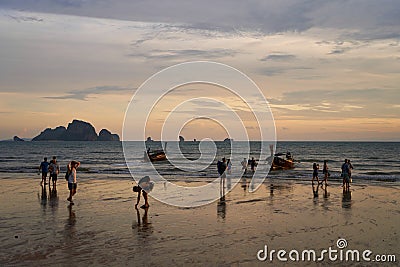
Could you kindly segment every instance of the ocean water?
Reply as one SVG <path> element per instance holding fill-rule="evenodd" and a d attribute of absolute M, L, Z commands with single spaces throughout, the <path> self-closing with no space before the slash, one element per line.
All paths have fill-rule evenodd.
<path fill-rule="evenodd" d="M 121 142 L 0 142 L 0 178 L 7 178 L 30 177 L 40 179 L 37 168 L 45 155 L 49 160 L 56 155 L 61 168 L 61 173 L 65 172 L 67 163 L 72 160 L 77 160 L 81 162 L 81 166 L 78 170 L 80 180 L 93 178 L 100 179 L 132 179 L 127 165 L 145 172 L 148 168 L 152 168 L 151 163 L 144 162 L 143 157 L 144 151 L 142 142 L 130 142 L 126 143 L 137 153 L 129 156 L 126 162 Z M 322 170 L 323 160 L 327 160 L 331 175 L 330 179 L 340 179 L 340 168 L 345 158 L 349 158 L 354 166 L 353 175 L 353 182 L 373 182 L 391 184 L 400 182 L 400 142 L 277 142 L 277 152 L 291 152 L 296 162 L 295 169 L 283 171 L 273 171 L 269 173 L 268 178 L 273 179 L 287 179 L 305 181 L 310 181 L 312 174 L 312 166 L 314 162 L 319 163 Z M 186 181 L 212 180 L 217 177 L 216 164 L 221 157 L 231 157 L 239 160 L 233 161 L 233 165 L 239 167 L 242 157 L 238 153 L 242 146 L 245 151 L 246 142 L 236 142 L 233 142 L 235 149 L 231 149 L 230 144 L 225 142 L 203 143 L 199 149 L 199 143 L 186 142 L 181 147 L 181 151 L 186 159 L 178 166 L 169 162 L 158 162 L 153 164 L 159 172 L 168 179 Z M 260 148 L 260 142 L 250 142 L 250 155 L 258 159 Z M 173 162 L 177 160 L 178 154 L 167 151 L 167 156 Z M 199 164 L 206 166 L 200 170 L 187 171 Z M 216 156 L 203 159 L 200 154 L 213 155 L 215 150 Z M 159 143 L 154 142 L 151 146 L 154 150 L 159 147 Z"/>

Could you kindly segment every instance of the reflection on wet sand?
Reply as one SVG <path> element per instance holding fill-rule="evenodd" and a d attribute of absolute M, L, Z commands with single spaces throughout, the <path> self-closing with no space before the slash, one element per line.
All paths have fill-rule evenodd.
<path fill-rule="evenodd" d="M 315 206 L 319 203 L 319 188 L 320 184 L 319 186 L 318 182 L 316 186 L 313 182 L 312 186 L 313 196 L 313 202 Z"/>
<path fill-rule="evenodd" d="M 69 204 L 67 208 L 68 208 L 69 216 L 67 220 L 66 219 L 65 229 L 66 237 L 71 238 L 73 238 L 75 234 L 76 230 L 75 229 L 76 219 L 76 215 L 74 210 L 73 209 L 73 205 Z"/>
<path fill-rule="evenodd" d="M 343 191 L 342 204 L 342 208 L 349 209 L 351 208 L 352 202 L 352 193 L 350 189 L 345 189 L 344 187 Z"/>
<path fill-rule="evenodd" d="M 293 191 L 293 185 L 291 184 L 275 184 L 271 183 L 270 185 L 265 184 L 268 191 L 269 189 L 270 197 L 273 197 L 275 193 L 278 193 L 278 195 L 282 194 L 286 194 Z"/>
<path fill-rule="evenodd" d="M 327 200 L 330 194 L 329 194 L 327 189 L 328 187 L 326 184 L 324 188 L 324 192 L 323 196 L 325 200 Z"/>
<path fill-rule="evenodd" d="M 279 203 L 279 198 L 283 196 L 284 195 L 289 195 L 290 192 L 293 192 L 293 185 L 289 183 L 287 184 L 271 183 L 273 182 L 271 178 L 270 184 L 265 184 L 265 187 L 268 193 L 269 190 L 269 205 L 272 207 L 274 203 L 274 200 L 278 200 Z"/>
<path fill-rule="evenodd" d="M 319 185 L 318 183 L 315 187 L 315 184 L 312 184 L 313 197 L 315 201 L 319 196 Z"/>
<path fill-rule="evenodd" d="M 322 205 L 327 210 L 330 203 L 329 198 L 330 194 L 328 191 L 328 187 L 326 184 L 325 186 L 321 183 L 314 184 L 313 182 L 312 186 L 313 198 L 314 204 L 316 204 L 318 203 L 319 193 L 319 189 L 323 190 L 323 197 L 324 201 Z"/>
<path fill-rule="evenodd" d="M 327 185 L 323 186 L 321 184 L 321 189 L 323 189 L 323 198 L 324 200 L 322 204 L 323 208 L 327 211 L 330 209 L 331 204 L 331 200 L 329 199 L 330 195 L 330 193 L 328 191 L 328 187 Z"/>
<path fill-rule="evenodd" d="M 217 204 L 217 217 L 223 219 L 223 221 L 225 221 L 226 215 L 226 205 L 225 196 L 222 196 L 219 200 Z"/>
<path fill-rule="evenodd" d="M 132 222 L 132 229 L 134 233 L 135 242 L 139 248 L 137 253 L 144 263 L 149 256 L 150 258 L 153 251 L 152 245 L 154 240 L 153 241 L 152 235 L 153 231 L 153 227 L 151 223 L 148 218 L 148 213 L 149 207 L 145 207 L 147 208 L 135 208 L 137 217 L 137 220 Z M 145 212 L 141 218 L 141 209 Z"/>
<path fill-rule="evenodd" d="M 75 226 L 76 224 L 76 215 L 73 209 L 73 205 L 69 204 L 67 208 L 68 210 L 68 217 L 66 221 L 65 220 L 64 231 L 63 231 L 65 246 L 64 253 L 66 254 L 65 258 L 73 258 L 76 254 L 75 247 L 76 249 L 77 243 L 77 239 L 76 241 L 77 235 L 77 231 Z"/>
<path fill-rule="evenodd" d="M 247 188 L 248 184 L 247 186 L 247 181 L 246 177 L 243 176 L 241 180 L 241 187 L 243 188 L 244 192 L 244 196 L 246 196 Z"/>
<path fill-rule="evenodd" d="M 270 192 L 269 190 L 270 194 L 271 199 L 274 195 L 274 185 L 272 184 L 270 184 L 269 188 Z"/>
<path fill-rule="evenodd" d="M 137 222 L 132 224 L 132 229 L 135 229 L 139 232 L 137 233 L 151 234 L 153 229 L 152 228 L 151 224 L 148 219 L 148 213 L 149 207 L 147 207 L 143 209 L 144 211 L 143 217 L 141 219 L 140 214 L 140 209 L 138 208 L 136 208 Z"/>
<path fill-rule="evenodd" d="M 49 186 L 41 185 L 41 189 L 39 193 L 38 191 L 38 198 L 39 202 L 43 209 L 45 211 L 47 207 L 47 204 L 49 204 L 53 212 L 58 208 L 58 207 L 59 198 L 57 192 L 57 187 L 55 186 L 51 187 Z M 49 192 L 48 194 L 47 190 L 48 188 Z"/>
<path fill-rule="evenodd" d="M 53 215 L 58 208 L 59 200 L 59 198 L 57 194 L 57 187 L 55 186 L 52 187 L 54 188 L 50 189 L 49 198 L 49 204 Z"/>
<path fill-rule="evenodd" d="M 40 195 L 38 192 L 38 197 L 40 204 L 42 207 L 43 211 L 45 211 L 47 206 L 47 189 L 45 185 L 41 185 L 41 190 Z"/>

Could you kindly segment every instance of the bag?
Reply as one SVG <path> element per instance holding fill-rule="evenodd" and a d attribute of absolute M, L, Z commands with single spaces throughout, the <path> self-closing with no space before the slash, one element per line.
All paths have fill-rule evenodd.
<path fill-rule="evenodd" d="M 67 170 L 65 176 L 65 180 L 68 181 L 69 179 L 70 174 L 69 170 Z"/>

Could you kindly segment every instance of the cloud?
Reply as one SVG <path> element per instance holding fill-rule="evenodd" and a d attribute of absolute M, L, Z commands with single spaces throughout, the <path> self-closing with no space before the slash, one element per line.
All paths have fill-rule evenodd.
<path fill-rule="evenodd" d="M 46 96 L 43 98 L 52 99 L 70 99 L 83 100 L 87 100 L 88 97 L 92 95 L 113 94 L 117 93 L 120 94 L 120 93 L 133 92 L 133 88 L 114 86 L 96 86 L 98 87 L 93 87 L 85 89 L 80 90 L 76 90 L 68 92 L 67 93 L 66 95 L 58 96 Z"/>
<path fill-rule="evenodd" d="M 342 54 L 346 51 L 343 49 L 335 49 L 330 52 L 328 53 L 331 54 Z"/>
<path fill-rule="evenodd" d="M 6 17 L 8 17 L 18 22 L 43 22 L 44 20 L 45 19 L 34 16 L 15 15 L 6 14 Z"/>
<path fill-rule="evenodd" d="M 272 98 L 268 99 L 272 109 L 276 111 L 281 116 L 289 116 L 293 115 L 311 119 L 319 119 L 323 118 L 327 119 L 331 118 L 333 119 L 350 117 L 355 118 L 395 118 L 399 117 L 399 110 L 393 108 L 393 106 L 400 102 L 400 96 L 397 89 L 354 89 L 352 90 L 309 90 L 283 93 L 280 98 Z"/>
<path fill-rule="evenodd" d="M 296 70 L 310 70 L 314 69 L 311 67 L 307 67 L 297 66 L 299 67 L 292 66 L 282 67 L 279 66 L 275 67 L 260 67 L 259 73 L 262 75 L 271 76 L 281 75 L 281 74 Z"/>
<path fill-rule="evenodd" d="M 400 34 L 398 30 L 400 23 L 400 2 L 396 0 L 353 0 L 343 1 L 286 0 L 276 1 L 254 0 L 245 1 L 239 0 L 228 0 L 214 1 L 210 0 L 198 1 L 179 0 L 169 1 L 148 0 L 144 1 L 118 0 L 30 0 L 4 0 L 0 2 L 0 7 L 29 11 L 125 20 L 149 22 L 176 23 L 186 24 L 188 28 L 205 29 L 210 29 L 227 32 L 242 31 L 258 31 L 266 34 L 280 32 L 292 31 L 301 32 L 316 27 L 327 29 L 349 29 L 349 33 L 355 38 L 369 39 L 378 38 L 397 38 Z"/>
<path fill-rule="evenodd" d="M 261 59 L 259 60 L 262 61 L 288 61 L 292 60 L 296 58 L 296 56 L 291 54 L 280 54 L 276 53 L 278 54 L 272 54 L 268 55 Z"/>
<path fill-rule="evenodd" d="M 188 60 L 188 58 L 200 58 L 202 59 L 207 58 L 212 59 L 226 57 L 233 57 L 237 52 L 231 49 L 220 49 L 216 48 L 216 49 L 205 50 L 193 49 L 184 49 L 180 50 L 170 49 L 166 50 L 156 49 L 150 51 L 146 53 L 136 53 L 128 54 L 128 56 L 133 57 L 142 57 L 148 59 L 148 60 L 159 59 L 171 60 L 184 58 L 182 59 Z"/>

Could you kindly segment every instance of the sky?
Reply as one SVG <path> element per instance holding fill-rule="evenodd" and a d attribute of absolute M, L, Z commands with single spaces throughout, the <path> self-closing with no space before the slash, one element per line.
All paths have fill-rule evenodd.
<path fill-rule="evenodd" d="M 99 132 L 103 127 L 121 135 L 125 113 L 133 95 L 148 78 L 167 67 L 190 61 L 214 61 L 232 66 L 253 80 L 268 101 L 274 118 L 277 140 L 359 140 L 400 141 L 400 2 L 396 0 L 345 0 L 329 1 L 295 0 L 267 1 L 262 0 L 244 1 L 229 0 L 213 1 L 180 1 L 42 0 L 0 0 L 0 140 L 11 138 L 15 135 L 27 138 L 34 137 L 47 127 L 66 126 L 73 118 L 91 122 Z M 193 84 L 175 91 L 153 110 L 145 134 L 156 139 L 160 137 L 160 126 L 166 112 L 191 98 L 197 98 L 181 108 L 175 114 L 190 114 L 194 117 L 206 109 L 219 116 L 220 123 L 202 118 L 175 125 L 187 139 L 225 139 L 228 127 L 235 133 L 234 117 L 225 117 L 226 106 L 246 114 L 252 110 L 243 110 L 243 103 L 222 89 Z M 247 129 L 253 128 L 252 119 L 239 114 Z M 243 99 L 252 106 L 257 106 L 257 99 Z M 137 139 L 143 134 L 143 129 L 137 129 Z M 213 102 L 205 98 L 213 98 L 219 100 Z M 250 133 L 250 138 L 258 137 Z"/>

